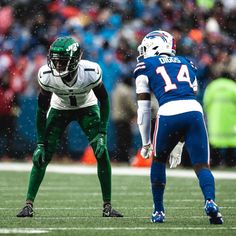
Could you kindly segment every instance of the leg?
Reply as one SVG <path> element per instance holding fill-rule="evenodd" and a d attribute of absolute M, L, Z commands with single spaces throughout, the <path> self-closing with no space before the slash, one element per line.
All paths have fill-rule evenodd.
<path fill-rule="evenodd" d="M 232 167 L 236 166 L 236 148 L 230 147 L 226 148 L 225 149 L 224 157 L 225 165 L 228 167 Z"/>
<path fill-rule="evenodd" d="M 176 125 L 174 120 L 169 117 L 162 116 L 157 118 L 153 137 L 154 149 L 155 156 L 153 158 L 151 169 L 151 181 L 152 191 L 154 206 L 153 213 L 151 219 L 152 223 L 163 223 L 165 219 L 163 199 L 164 197 L 164 193 L 166 182 L 166 162 L 168 157 L 170 153 L 173 148 L 177 143 L 180 135 L 179 134 L 180 131 L 175 130 Z"/>
<path fill-rule="evenodd" d="M 116 140 L 117 148 L 116 155 L 116 159 L 121 162 L 129 162 L 129 158 L 130 151 L 132 144 L 132 133 L 131 129 L 130 124 L 124 121 L 117 121 L 115 122 L 116 130 Z"/>
<path fill-rule="evenodd" d="M 198 178 L 200 187 L 204 196 L 205 208 L 206 213 L 208 216 L 211 224 L 222 224 L 223 222 L 222 217 L 217 206 L 214 202 L 215 198 L 215 183 L 214 178 L 210 170 L 209 163 L 209 146 L 207 134 L 205 125 L 202 114 L 194 111 L 189 119 L 191 122 L 189 127 L 190 127 L 186 135 L 186 147 L 189 153 L 193 168 Z"/>
<path fill-rule="evenodd" d="M 63 132 L 69 121 L 66 117 L 63 116 L 63 113 L 54 109 L 51 109 L 48 116 L 47 121 L 46 138 L 47 142 L 45 146 L 46 162 L 41 167 L 37 167 L 33 165 L 30 176 L 27 194 L 26 201 L 26 205 L 22 210 L 17 216 L 20 217 L 24 217 L 33 216 L 33 209 L 32 211 L 33 203 L 34 201 L 45 174 L 47 165 L 48 165 L 51 160 L 54 153 L 57 145 Z"/>
<path fill-rule="evenodd" d="M 104 211 L 107 204 L 109 205 L 109 211 L 107 216 L 122 216 L 122 215 L 111 208 L 111 167 L 109 155 L 108 151 L 104 151 L 102 158 L 96 158 L 97 162 L 97 172 L 101 187 L 103 201 L 104 203 Z M 82 129 L 88 138 L 88 141 L 91 142 L 97 135 L 99 131 L 100 117 L 99 112 L 99 108 L 97 105 L 85 108 L 79 110 L 78 117 L 78 121 Z M 92 143 L 91 145 L 94 151 L 96 150 L 96 143 Z"/>
<path fill-rule="evenodd" d="M 215 185 L 214 178 L 210 170 L 209 165 L 209 146 L 207 134 L 202 114 L 198 112 L 191 112 L 189 119 L 192 122 L 189 122 L 189 128 L 186 134 L 185 141 L 186 139 L 186 147 L 188 152 L 195 172 L 199 180 L 199 184 L 205 199 L 205 201 L 209 199 L 215 200 Z"/>
<path fill-rule="evenodd" d="M 154 223 L 158 222 L 159 223 L 163 223 L 165 215 L 164 214 L 164 208 L 163 201 L 164 193 L 166 182 L 166 163 L 160 162 L 154 157 L 152 162 L 151 169 L 151 175 L 150 173 L 151 179 L 151 183 L 154 206 L 153 213 L 151 220 Z"/>
<path fill-rule="evenodd" d="M 97 136 L 99 129 L 100 118 L 98 106 L 90 106 L 92 107 L 84 108 L 79 110 L 78 119 L 80 126 L 90 142 Z M 111 167 L 108 152 L 104 152 L 103 156 L 99 159 L 97 159 L 97 172 L 99 180 L 101 185 L 103 200 L 105 202 L 110 202 L 111 198 Z M 94 143 L 91 145 L 94 151 L 95 151 L 96 147 L 96 143 Z"/>

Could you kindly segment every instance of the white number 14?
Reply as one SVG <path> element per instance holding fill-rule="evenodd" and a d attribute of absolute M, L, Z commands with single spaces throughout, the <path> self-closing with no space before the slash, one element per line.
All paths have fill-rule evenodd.
<path fill-rule="evenodd" d="M 166 84 L 164 88 L 165 88 L 165 92 L 167 92 L 174 89 L 177 89 L 177 87 L 175 83 L 172 83 L 171 79 L 166 71 L 165 67 L 163 66 L 159 66 L 161 67 L 157 67 L 156 72 L 158 74 L 160 74 L 163 79 L 165 83 Z M 180 69 L 178 73 L 177 77 L 176 77 L 179 82 L 188 82 L 190 87 L 193 88 L 193 86 L 190 79 L 189 72 L 187 65 L 181 65 Z"/>

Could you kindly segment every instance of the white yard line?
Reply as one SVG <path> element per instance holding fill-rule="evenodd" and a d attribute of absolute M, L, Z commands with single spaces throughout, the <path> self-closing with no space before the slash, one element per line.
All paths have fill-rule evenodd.
<path fill-rule="evenodd" d="M 57 228 L 0 228 L 0 234 L 24 234 L 47 233 L 51 231 L 103 231 L 115 231 L 119 230 L 128 231 L 144 231 L 149 230 L 147 231 L 153 230 L 157 231 L 157 227 L 93 227 L 86 227 L 82 228 L 76 227 L 61 227 Z M 158 231 L 168 231 L 172 230 L 177 231 L 203 231 L 201 230 L 211 231 L 228 230 L 235 231 L 236 227 L 158 227 Z"/>
<path fill-rule="evenodd" d="M 23 235 L 28 234 L 38 234 L 47 233 L 50 231 L 46 229 L 29 228 L 0 228 L 0 234 L 25 234 Z"/>
<path fill-rule="evenodd" d="M 96 174 L 97 172 L 97 167 L 95 166 L 88 166 L 79 164 L 75 164 L 71 165 L 71 164 L 66 165 L 62 164 L 53 164 L 49 164 L 47 168 L 47 172 L 57 173 L 72 174 Z M 113 175 L 128 175 L 145 176 L 149 176 L 150 170 L 150 168 L 144 168 L 128 167 L 130 166 L 124 167 L 120 167 L 114 166 L 113 165 L 112 170 Z M 32 164 L 30 163 L 16 163 L 0 162 L 0 171 L 23 171 L 23 172 L 27 171 L 27 172 L 31 170 Z M 193 170 L 181 169 L 168 169 L 167 167 L 167 176 L 173 177 L 190 178 L 196 178 L 196 176 Z M 216 170 L 218 171 L 212 171 L 216 179 L 236 179 L 236 172 L 224 171 L 220 171 Z"/>

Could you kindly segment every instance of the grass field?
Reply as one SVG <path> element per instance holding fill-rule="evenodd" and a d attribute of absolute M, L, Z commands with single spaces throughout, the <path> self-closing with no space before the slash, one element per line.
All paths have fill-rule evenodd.
<path fill-rule="evenodd" d="M 184 178 L 168 177 L 168 181 L 165 194 L 166 220 L 165 224 L 154 224 L 150 223 L 150 215 L 152 211 L 152 203 L 149 180 L 148 176 L 132 176 L 113 175 L 113 206 L 124 214 L 125 218 L 101 218 L 102 206 L 101 194 L 97 176 L 93 174 L 88 175 L 74 174 L 47 173 L 35 202 L 35 217 L 25 219 L 14 217 L 23 205 L 27 188 L 29 172 L 22 172 L 0 171 L 0 234 L 17 235 L 37 234 L 48 235 L 75 235 L 92 236 L 107 235 L 120 236 L 127 235 L 131 236 L 166 235 L 170 236 L 205 235 L 211 236 L 220 235 L 236 235 L 236 186 L 235 179 L 230 180 L 216 179 L 217 197 L 217 202 L 221 208 L 225 223 L 222 225 L 209 225 L 208 220 L 204 213 L 202 196 L 196 178 Z"/>

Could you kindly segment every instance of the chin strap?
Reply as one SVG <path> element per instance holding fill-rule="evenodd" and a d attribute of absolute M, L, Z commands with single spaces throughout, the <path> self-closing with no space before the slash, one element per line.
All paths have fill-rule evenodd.
<path fill-rule="evenodd" d="M 76 71 L 71 72 L 66 76 L 65 77 L 61 77 L 61 78 L 64 83 L 69 85 L 69 86 L 73 85 L 73 84 L 76 79 L 77 73 L 78 75 L 78 70 L 74 70 Z"/>

